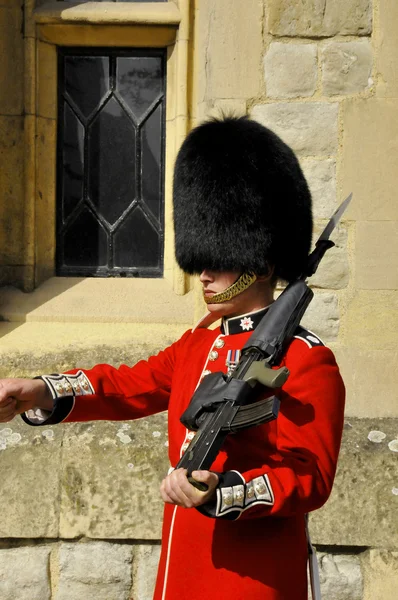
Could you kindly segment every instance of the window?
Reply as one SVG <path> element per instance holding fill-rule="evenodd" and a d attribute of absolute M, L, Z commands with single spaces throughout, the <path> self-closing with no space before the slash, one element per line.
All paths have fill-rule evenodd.
<path fill-rule="evenodd" d="M 165 68 L 165 49 L 58 48 L 58 108 L 57 227 L 56 258 L 57 276 L 114 276 L 161 277 L 163 273 L 164 211 Z"/>

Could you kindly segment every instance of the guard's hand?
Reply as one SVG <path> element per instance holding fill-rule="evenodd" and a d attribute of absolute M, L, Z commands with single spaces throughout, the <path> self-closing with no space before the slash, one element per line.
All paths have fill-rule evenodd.
<path fill-rule="evenodd" d="M 204 492 L 200 491 L 188 482 L 186 469 L 179 468 L 172 471 L 162 482 L 160 489 L 161 496 L 164 502 L 187 508 L 191 508 L 199 506 L 208 502 L 213 498 L 219 479 L 216 473 L 208 471 L 194 471 L 191 476 L 197 481 L 204 483 L 208 486 L 208 490 Z"/>
<path fill-rule="evenodd" d="M 17 415 L 27 411 L 33 408 L 42 408 L 48 410 L 52 410 L 53 402 L 49 391 L 45 383 L 40 379 L 0 379 L 0 423 L 9 422 Z"/>

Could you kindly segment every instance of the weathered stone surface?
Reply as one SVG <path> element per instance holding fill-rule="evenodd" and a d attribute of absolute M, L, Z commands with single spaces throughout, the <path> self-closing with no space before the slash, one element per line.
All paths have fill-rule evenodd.
<path fill-rule="evenodd" d="M 371 549 L 368 554 L 367 559 L 363 561 L 363 566 L 365 582 L 365 592 L 363 600 L 396 600 L 398 585 L 398 551 L 391 551 L 375 549 Z"/>
<path fill-rule="evenodd" d="M 198 102 L 202 102 L 207 99 L 226 98 L 231 99 L 257 96 L 260 90 L 261 82 L 261 73 L 259 69 L 259 58 L 262 52 L 262 31 L 263 25 L 262 4 L 256 0 L 247 0 L 243 3 L 232 0 L 226 0 L 221 3 L 210 0 L 203 0 L 196 14 L 197 32 L 198 38 L 195 43 L 198 65 L 198 77 L 197 82 Z"/>
<path fill-rule="evenodd" d="M 23 182 L 24 178 L 23 157 L 23 148 L 24 138 L 22 117 L 0 117 L 0 239 L 0 265 L 18 265 L 23 264 L 23 240 L 24 232 L 23 225 L 24 221 L 23 206 Z"/>
<path fill-rule="evenodd" d="M 131 584 L 131 567 L 133 552 L 133 546 L 103 542 L 89 543 L 62 544 L 60 549 L 59 558 L 60 569 L 58 587 L 54 600 L 115 600 L 129 600 Z"/>
<path fill-rule="evenodd" d="M 319 160 L 302 158 L 300 163 L 311 191 L 313 204 L 313 215 L 315 219 L 327 219 L 331 217 L 336 208 L 336 162 L 332 159 Z"/>
<path fill-rule="evenodd" d="M 362 221 L 357 223 L 355 264 L 356 262 L 356 284 L 359 289 L 365 289 L 396 290 L 398 287 L 398 220 L 389 222 L 385 221 Z"/>
<path fill-rule="evenodd" d="M 170 282 L 164 279 L 112 278 L 108 279 L 96 278 L 61 278 L 53 277 L 45 282 L 31 294 L 26 294 L 12 288 L 0 289 L 0 313 L 6 321 L 37 321 L 57 323 L 62 322 L 77 323 L 139 323 L 143 324 L 166 323 L 170 325 L 191 323 L 193 312 L 191 295 L 177 296 Z"/>
<path fill-rule="evenodd" d="M 271 0 L 269 4 L 269 25 L 270 31 L 273 35 L 286 36 L 326 37 L 338 34 L 347 35 L 365 35 L 371 32 L 372 13 L 371 12 L 371 0 L 303 0 L 299 2 L 295 0 Z"/>
<path fill-rule="evenodd" d="M 368 332 L 364 330 L 358 334 L 359 341 L 352 341 L 349 346 L 339 347 L 334 348 L 338 363 L 340 367 L 347 390 L 346 414 L 362 417 L 382 417 L 387 416 L 398 417 L 398 410 L 396 390 L 398 386 L 397 375 L 397 370 L 391 367 L 398 363 L 398 351 L 396 347 L 396 339 L 394 349 L 380 349 L 380 342 L 376 339 L 374 344 L 371 334 L 372 328 Z M 377 312 L 374 306 L 368 317 L 371 322 L 373 312 Z M 382 307 L 382 301 L 376 301 L 377 308 Z M 360 340 L 364 340 L 361 348 Z"/>
<path fill-rule="evenodd" d="M 35 253 L 36 281 L 40 283 L 54 275 L 55 251 L 55 219 L 54 202 L 56 190 L 56 162 L 55 158 L 56 148 L 56 120 L 39 117 L 36 120 L 36 184 L 35 221 Z"/>
<path fill-rule="evenodd" d="M 344 319 L 342 324 L 344 328 L 344 338 L 349 348 L 353 349 L 357 347 L 365 351 L 384 350 L 390 354 L 397 350 L 398 328 L 398 296 L 395 290 L 386 291 L 380 290 L 357 290 L 344 309 Z M 390 381 L 391 388 L 398 387 Z M 370 388 L 381 392 L 377 385 L 376 388 Z"/>
<path fill-rule="evenodd" d="M 372 83 L 370 78 L 372 67 L 372 47 L 370 41 L 366 40 L 358 40 L 360 41 L 340 42 L 331 42 L 324 46 L 321 53 L 322 61 L 322 82 L 324 94 L 329 96 L 343 94 L 351 94 L 360 92 L 370 87 Z"/>
<path fill-rule="evenodd" d="M 183 325 L 143 325 L 139 323 L 102 323 L 98 324 L 88 323 L 49 323 L 35 322 L 23 324 L 0 322 L 0 377 L 31 377 L 45 373 L 63 372 L 72 368 L 92 368 L 95 364 L 105 363 L 117 366 L 121 364 L 133 365 L 140 360 L 157 353 L 178 339 L 189 328 L 189 324 Z"/>
<path fill-rule="evenodd" d="M 273 98 L 282 98 L 305 97 L 312 96 L 316 88 L 317 78 L 317 48 L 316 44 L 289 44 L 278 42 L 272 42 L 264 59 L 264 72 L 267 96 Z"/>
<path fill-rule="evenodd" d="M 349 278 L 349 271 L 347 251 L 347 233 L 345 227 L 341 226 L 334 230 L 332 237 L 335 246 L 326 253 L 316 273 L 310 278 L 311 286 L 329 289 L 341 289 L 347 286 Z M 320 223 L 315 223 L 313 240 L 316 241 L 326 225 L 326 222 Z"/>
<path fill-rule="evenodd" d="M 155 584 L 157 569 L 160 553 L 160 545 L 137 545 L 134 550 L 133 573 L 133 579 L 132 598 L 136 598 L 140 600 L 152 600 Z"/>
<path fill-rule="evenodd" d="M 396 144 L 398 137 L 398 101 L 391 99 L 368 98 L 370 99 L 351 99 L 342 101 L 342 130 L 343 134 L 342 145 L 343 152 L 341 157 L 339 175 L 344 195 L 353 192 L 353 200 L 347 212 L 347 218 L 365 221 L 397 220 L 398 216 L 396 193 L 398 165 L 398 154 Z"/>
<path fill-rule="evenodd" d="M 307 103 L 278 103 L 259 105 L 254 106 L 251 115 L 254 119 L 274 130 L 282 139 L 298 153 L 305 156 L 322 155 L 331 155 L 337 152 L 337 129 L 338 103 L 316 102 Z"/>
<path fill-rule="evenodd" d="M 341 334 L 345 345 L 337 345 L 335 350 L 347 388 L 347 414 L 365 417 L 398 416 L 397 394 L 398 378 L 397 370 L 390 367 L 398 362 L 397 340 L 398 336 L 398 298 L 395 290 L 387 291 L 364 290 L 356 292 L 347 304 L 340 307 L 344 316 L 341 323 Z"/>
<path fill-rule="evenodd" d="M 377 83 L 376 94 L 381 97 L 398 98 L 398 46 L 396 37 L 396 33 L 398 26 L 398 3 L 394 0 L 379 0 L 378 5 L 378 12 L 379 26 L 375 35 L 375 41 L 378 51 L 376 56 L 377 72 L 379 76 Z"/>
<path fill-rule="evenodd" d="M 49 546 L 33 546 L 8 549 L 0 549 L 0 600 L 50 600 L 51 596 L 50 585 L 48 576 L 50 548 Z"/>
<path fill-rule="evenodd" d="M 144 419 L 131 423 L 95 423 L 70 425 L 64 434 L 61 493 L 60 536 L 70 538 L 82 535 L 93 538 L 145 539 L 154 541 L 160 537 L 163 506 L 159 490 L 160 483 L 169 468 L 167 447 L 168 443 L 164 415 L 157 415 L 148 419 Z"/>
<path fill-rule="evenodd" d="M 51 427 L 37 428 L 26 425 L 20 418 L 16 418 L 11 423 L 0 423 L 0 470 L 1 474 L 0 491 L 0 505 L 12 507 L 5 518 L 0 519 L 0 537 L 19 537 L 23 538 L 34 537 L 53 538 L 58 536 L 59 504 L 58 500 L 60 475 L 59 468 L 61 460 L 62 428 L 52 429 Z"/>
<path fill-rule="evenodd" d="M 323 553 L 318 553 L 318 559 L 320 580 L 322 597 L 326 600 L 363 600 L 362 591 L 363 593 L 363 580 L 359 556 L 352 555 L 335 555 Z"/>
<path fill-rule="evenodd" d="M 37 78 L 38 82 L 37 88 L 37 114 L 43 117 L 51 119 L 57 119 L 57 50 L 56 46 L 42 42 L 38 39 L 37 44 L 37 64 L 38 74 Z"/>
<path fill-rule="evenodd" d="M 22 10 L 14 4 L 12 8 L 0 7 L 0 53 L 2 64 L 0 79 L 0 115 L 21 115 L 23 112 L 23 85 L 24 53 L 23 38 L 21 30 L 22 24 Z"/>
<path fill-rule="evenodd" d="M 388 444 L 398 437 L 398 419 L 365 419 L 347 418 L 344 431 L 342 447 L 334 487 L 330 498 L 324 507 L 311 514 L 310 523 L 311 535 L 314 543 L 324 545 L 367 546 L 393 549 L 398 547 L 398 530 L 396 516 L 398 508 L 398 495 L 394 494 L 393 489 L 398 487 L 398 452 L 393 452 Z M 387 435 L 380 444 L 368 440 L 369 432 L 375 430 L 381 431 Z"/>
<path fill-rule="evenodd" d="M 335 340 L 338 334 L 339 324 L 339 314 L 337 296 L 332 293 L 316 292 L 313 299 L 306 312 L 302 321 L 302 325 L 308 328 L 322 338 L 325 342 Z"/>

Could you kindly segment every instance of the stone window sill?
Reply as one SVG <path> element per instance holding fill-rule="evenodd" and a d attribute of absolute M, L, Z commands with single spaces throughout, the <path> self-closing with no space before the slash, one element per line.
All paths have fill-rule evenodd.
<path fill-rule="evenodd" d="M 50 2 L 34 10 L 34 18 L 37 24 L 80 24 L 84 23 L 95 24 L 104 24 L 137 25 L 178 27 L 182 18 L 179 9 L 173 2 L 161 3 L 151 3 L 147 2 L 131 3 L 97 2 L 75 3 Z"/>

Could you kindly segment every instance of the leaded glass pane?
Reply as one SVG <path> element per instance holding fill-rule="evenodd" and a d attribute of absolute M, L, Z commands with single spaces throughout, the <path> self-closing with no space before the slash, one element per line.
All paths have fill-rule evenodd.
<path fill-rule="evenodd" d="M 69 223 L 65 232 L 65 243 L 64 247 L 65 257 L 65 263 L 68 266 L 81 267 L 93 267 L 107 264 L 107 238 L 106 233 L 102 227 L 98 227 L 98 222 L 93 214 L 88 209 L 84 209 L 75 220 Z"/>
<path fill-rule="evenodd" d="M 135 198 L 135 126 L 113 96 L 97 115 L 88 128 L 88 193 L 98 212 L 102 216 L 112 225 L 119 219 Z"/>
<path fill-rule="evenodd" d="M 63 219 L 67 218 L 83 197 L 84 169 L 84 127 L 70 107 L 66 104 L 64 114 L 64 133 L 63 156 L 64 182 L 64 186 L 68 193 L 64 195 L 63 212 Z"/>
<path fill-rule="evenodd" d="M 162 94 L 162 82 L 159 61 L 155 58 L 144 57 L 138 58 L 131 59 L 118 58 L 117 63 L 117 82 L 116 86 L 117 91 L 135 116 L 136 123 L 140 121 L 145 113 L 147 113 Z"/>
<path fill-rule="evenodd" d="M 84 49 L 59 48 L 59 88 L 57 250 L 57 275 L 107 276 L 124 275 L 130 276 L 161 277 L 163 272 L 163 186 L 165 103 L 165 50 Z"/>
<path fill-rule="evenodd" d="M 159 249 L 159 238 L 154 227 L 143 213 L 141 209 L 137 207 L 126 219 L 122 226 L 118 230 L 115 234 L 114 242 L 115 246 L 115 266 L 125 267 L 131 253 L 135 261 L 145 267 L 152 267 L 156 266 Z M 130 235 L 133 229 L 137 233 L 133 236 Z"/>
<path fill-rule="evenodd" d="M 96 109 L 101 101 L 109 90 L 109 57 L 81 56 L 65 56 L 65 88 L 68 99 L 84 117 L 89 117 L 92 112 Z"/>
<path fill-rule="evenodd" d="M 161 207 L 160 200 L 161 196 L 160 192 L 161 188 L 160 153 L 160 148 L 157 142 L 161 134 L 162 124 L 162 117 L 161 106 L 159 106 L 150 116 L 143 125 L 142 130 L 142 195 L 143 201 L 157 219 L 161 219 Z"/>

